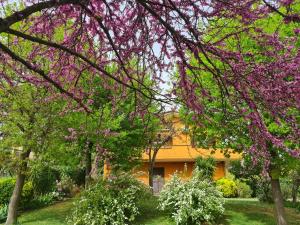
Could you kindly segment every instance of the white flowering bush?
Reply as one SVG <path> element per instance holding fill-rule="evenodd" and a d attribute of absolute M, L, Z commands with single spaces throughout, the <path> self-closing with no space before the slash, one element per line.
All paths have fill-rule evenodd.
<path fill-rule="evenodd" d="M 122 175 L 109 180 L 104 180 L 99 182 L 94 186 L 85 192 L 75 204 L 72 214 L 68 219 L 68 224 L 81 225 L 126 225 L 133 221 L 139 213 L 138 203 L 139 197 L 145 190 L 142 184 L 127 175 Z"/>
<path fill-rule="evenodd" d="M 185 182 L 180 179 L 177 174 L 174 175 L 161 192 L 159 198 L 159 206 L 161 210 L 165 210 L 170 212 L 172 217 L 175 221 L 177 225 L 181 225 L 206 224 L 213 223 L 219 219 L 224 213 L 224 200 L 222 196 L 222 193 L 217 190 L 213 182 L 208 179 L 204 178 L 202 174 L 197 170 L 195 170 L 193 176 L 190 180 Z"/>

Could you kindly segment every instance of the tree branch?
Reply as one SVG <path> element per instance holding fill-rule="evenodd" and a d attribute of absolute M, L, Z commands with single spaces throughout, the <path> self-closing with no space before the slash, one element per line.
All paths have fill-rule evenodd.
<path fill-rule="evenodd" d="M 278 14 L 284 18 L 289 21 L 291 21 L 299 23 L 300 21 L 300 17 L 297 15 L 288 15 L 283 13 L 278 9 L 269 3 L 265 0 L 262 1 L 265 3 L 266 7 L 267 6 L 274 12 Z"/>
<path fill-rule="evenodd" d="M 105 75 L 106 76 L 112 79 L 122 85 L 135 91 L 136 91 L 144 96 L 149 99 L 153 99 L 157 101 L 162 101 L 160 102 L 169 103 L 161 99 L 159 99 L 152 96 L 149 96 L 141 90 L 124 82 L 110 74 L 104 69 L 99 66 L 95 63 L 90 60 L 86 57 L 81 54 L 74 51 L 62 45 L 52 42 L 44 40 L 40 38 L 29 35 L 9 28 L 5 32 L 22 38 L 37 43 L 41 44 L 61 50 L 82 60 Z"/>
<path fill-rule="evenodd" d="M 34 13 L 42 11 L 44 9 L 46 9 L 67 4 L 78 4 L 83 1 L 77 0 L 49 0 L 51 1 L 41 2 L 37 3 L 27 7 L 24 9 L 20 11 L 16 12 L 9 16 L 4 19 L 0 18 L 0 33 L 4 32 L 5 31 L 12 25 L 16 23 L 25 19 Z"/>
<path fill-rule="evenodd" d="M 31 64 L 21 57 L 13 52 L 6 46 L 4 45 L 0 42 L 0 49 L 10 56 L 13 60 L 20 62 L 22 64 L 27 68 L 32 71 L 33 71 L 38 74 L 55 87 L 62 93 L 67 95 L 69 97 L 74 100 L 89 113 L 90 109 L 88 109 L 86 105 L 84 105 L 80 99 L 73 94 L 64 89 L 60 84 L 53 80 L 48 76 L 46 74 L 44 71 L 38 68 Z"/>

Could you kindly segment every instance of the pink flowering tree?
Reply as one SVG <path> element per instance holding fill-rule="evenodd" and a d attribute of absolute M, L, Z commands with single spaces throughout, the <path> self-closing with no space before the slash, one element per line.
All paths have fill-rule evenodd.
<path fill-rule="evenodd" d="M 188 74 L 188 71 L 204 71 L 211 74 L 221 94 L 219 99 L 229 99 L 233 94 L 237 102 L 243 102 L 244 107 L 234 104 L 248 124 L 247 128 L 252 141 L 251 151 L 262 152 L 260 155 L 267 161 L 273 156 L 267 153 L 269 143 L 293 156 L 298 157 L 298 150 L 289 148 L 285 143 L 285 138 L 274 135 L 269 131 L 261 113 L 268 113 L 276 122 L 289 126 L 291 130 L 288 140 L 299 140 L 299 128 L 292 110 L 299 110 L 300 103 L 299 66 L 300 55 L 296 45 L 298 29 L 289 38 L 279 37 L 275 31 L 268 32 L 258 27 L 260 20 L 278 15 L 282 24 L 298 24 L 300 20 L 297 2 L 293 0 L 234 0 L 230 1 L 206 0 L 134 0 L 52 0 L 46 1 L 24 0 L 12 5 L 9 1 L 1 0 L 2 10 L 0 22 L 0 56 L 1 65 L 0 72 L 1 78 L 12 85 L 11 76 L 15 76 L 32 83 L 45 86 L 54 91 L 58 90 L 63 97 L 67 97 L 77 102 L 79 108 L 90 111 L 88 98 L 94 89 L 85 89 L 77 83 L 87 70 L 92 82 L 94 76 L 100 76 L 108 89 L 126 91 L 130 89 L 135 92 L 137 105 L 141 102 L 142 96 L 152 100 L 167 103 L 172 100 L 172 94 L 180 94 L 180 98 L 195 115 L 204 115 L 205 111 L 204 99 L 210 99 L 210 94 L 206 87 L 201 85 L 201 73 Z M 244 33 L 250 34 L 260 47 L 258 53 L 262 60 L 256 60 L 256 52 L 246 52 L 239 48 L 238 39 L 232 48 L 226 40 L 232 40 L 235 36 Z M 179 69 L 178 79 L 174 81 L 174 93 L 165 94 L 158 89 L 164 79 L 164 74 L 173 71 L 175 66 Z M 236 24 L 216 23 L 221 19 L 238 20 Z M 144 83 L 150 73 L 152 85 L 146 87 Z M 214 33 L 216 38 L 207 38 L 207 32 Z M 30 49 L 27 53 L 18 50 L 25 48 Z M 106 68 L 113 65 L 116 69 L 111 71 Z M 231 30 L 223 35 L 224 28 Z M 197 60 L 197 64 L 191 63 L 191 59 Z"/>
<path fill-rule="evenodd" d="M 251 155 L 253 166 L 263 165 L 263 175 L 270 178 L 277 215 L 278 224 L 285 224 L 283 200 L 280 188 L 279 177 L 285 172 L 294 168 L 299 158 L 299 133 L 297 133 L 299 121 L 299 111 L 297 91 L 295 93 L 297 81 L 298 64 L 294 61 L 298 54 L 298 48 L 300 41 L 296 36 L 298 32 L 297 24 L 293 23 L 282 24 L 282 17 L 276 13 L 256 21 L 244 31 L 231 34 L 239 27 L 243 25 L 240 21 L 225 19 L 216 21 L 208 26 L 205 39 L 222 46 L 224 52 L 234 52 L 240 57 L 238 61 L 233 58 L 229 60 L 234 60 L 229 67 L 217 57 L 209 57 L 216 67 L 224 74 L 225 79 L 232 80 L 234 70 L 241 71 L 239 77 L 232 81 L 232 86 L 227 86 L 226 92 L 219 88 L 218 82 L 214 79 L 213 75 L 205 70 L 200 70 L 196 67 L 191 67 L 187 72 L 188 79 L 198 78 L 197 84 L 194 88 L 195 95 L 202 101 L 202 113 L 198 113 L 186 107 L 182 112 L 187 116 L 192 127 L 191 132 L 198 146 L 205 147 L 222 148 L 226 154 L 233 150 Z M 283 102 L 282 98 L 287 98 L 287 94 L 291 96 L 289 104 L 281 105 Z M 215 27 L 223 27 L 222 33 L 215 33 Z M 278 94 L 279 90 L 289 91 L 283 97 Z M 194 58 L 190 60 L 192 65 L 197 65 L 198 61 Z M 241 84 L 245 89 L 238 90 L 234 87 Z M 183 90 L 179 89 L 177 95 L 181 96 Z M 260 95 L 264 95 L 267 99 L 262 101 Z M 259 80 L 258 75 L 259 74 L 265 79 Z M 280 81 L 284 81 L 281 86 L 277 85 Z M 204 58 L 200 52 L 199 57 Z M 241 95 L 248 98 L 241 98 Z"/>

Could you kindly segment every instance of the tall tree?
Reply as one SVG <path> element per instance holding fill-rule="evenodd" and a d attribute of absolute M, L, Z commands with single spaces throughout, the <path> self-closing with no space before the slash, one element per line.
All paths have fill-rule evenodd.
<path fill-rule="evenodd" d="M 12 224 L 16 223 L 17 217 L 17 210 L 26 176 L 28 165 L 29 155 L 33 153 L 37 154 L 47 149 L 53 129 L 53 124 L 55 107 L 51 107 L 45 99 L 48 93 L 45 90 L 36 88 L 31 85 L 18 83 L 18 85 L 12 86 L 7 85 L 7 89 L 1 89 L 0 93 L 1 97 L 0 99 L 1 109 L 0 113 L 1 123 L 0 129 L 3 136 L 1 143 L 1 150 L 5 152 L 10 151 L 14 155 L 9 155 L 16 165 L 15 167 L 16 181 L 15 187 L 9 203 L 7 220 L 5 224 Z"/>
<path fill-rule="evenodd" d="M 185 117 L 187 121 L 191 126 L 191 135 L 196 145 L 207 148 L 214 149 L 221 148 L 225 155 L 229 155 L 234 151 L 240 152 L 244 154 L 250 155 L 254 166 L 258 166 L 263 168 L 263 175 L 272 178 L 270 179 L 275 206 L 278 224 L 286 224 L 284 205 L 283 199 L 280 186 L 279 178 L 295 167 L 298 160 L 294 158 L 287 152 L 283 149 L 275 146 L 269 141 L 266 148 L 257 150 L 252 146 L 256 144 L 249 133 L 248 126 L 253 125 L 243 118 L 237 105 L 228 100 L 221 100 L 219 90 L 209 74 L 203 74 L 201 81 L 213 97 L 205 101 L 205 112 L 202 117 L 198 115 L 186 108 L 181 110 L 181 114 Z M 275 122 L 272 117 L 264 112 L 263 118 L 269 132 L 274 136 L 285 140 L 286 147 L 292 150 L 297 148 L 299 144 L 297 140 L 289 139 L 291 129 L 285 124 Z M 244 102 L 240 101 L 238 106 L 246 111 L 246 106 Z"/>
<path fill-rule="evenodd" d="M 299 140 L 298 136 L 299 114 L 299 107 L 294 85 L 297 81 L 298 66 L 294 60 L 299 56 L 299 39 L 293 36 L 298 32 L 296 24 L 288 23 L 282 26 L 282 17 L 276 13 L 253 20 L 251 25 L 245 27 L 242 20 L 234 19 L 220 19 L 211 23 L 206 27 L 207 31 L 203 38 L 210 42 L 223 47 L 223 52 L 229 55 L 227 59 L 233 63 L 229 65 L 218 57 L 209 58 L 216 68 L 224 74 L 224 79 L 232 84 L 226 88 L 225 92 L 219 88 L 219 84 L 207 70 L 198 70 L 198 66 L 192 67 L 187 71 L 187 78 L 195 81 L 195 99 L 201 99 L 202 104 L 201 115 L 194 110 L 194 117 L 205 129 L 194 128 L 202 137 L 197 139 L 205 145 L 228 147 L 251 154 L 255 165 L 260 158 L 266 175 L 270 175 L 277 217 L 278 224 L 286 224 L 284 213 L 283 200 L 280 188 L 279 178 L 289 165 L 289 157 L 299 157 Z M 278 94 L 277 90 L 288 89 L 292 87 L 292 91 Z M 215 27 L 223 27 L 222 33 L 216 33 Z M 245 31 L 233 32 L 238 27 L 244 27 Z M 197 57 L 208 61 L 201 52 Z M 197 58 L 191 60 L 192 66 L 198 63 Z M 288 96 L 292 98 L 289 103 L 283 103 Z M 241 76 L 235 78 L 235 73 L 239 71 Z M 289 60 L 293 60 L 293 65 L 288 65 Z M 294 9 L 300 8 L 298 4 Z M 183 91 L 179 92 L 182 96 Z M 266 96 L 264 100 L 262 95 Z M 286 72 L 282 70 L 284 67 Z"/>

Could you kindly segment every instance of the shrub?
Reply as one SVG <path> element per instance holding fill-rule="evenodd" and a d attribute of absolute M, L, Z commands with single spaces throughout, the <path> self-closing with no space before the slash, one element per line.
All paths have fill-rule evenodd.
<path fill-rule="evenodd" d="M 159 208 L 162 210 L 168 210 L 175 221 L 177 225 L 184 224 L 190 224 L 188 225 L 207 223 L 212 223 L 216 221 L 223 215 L 224 211 L 224 201 L 220 192 L 216 188 L 212 182 L 208 179 L 203 177 L 203 174 L 196 169 L 194 172 L 193 177 L 188 181 L 184 182 L 175 174 L 171 179 L 165 186 L 161 192 L 159 198 Z"/>
<path fill-rule="evenodd" d="M 238 189 L 237 185 L 234 180 L 227 178 L 222 178 L 216 181 L 217 189 L 222 192 L 222 193 L 225 198 L 236 197 L 237 197 L 238 193 Z"/>
<path fill-rule="evenodd" d="M 258 185 L 257 196 L 259 200 L 263 202 L 267 202 L 272 203 L 273 201 L 272 191 L 271 184 L 270 180 L 269 180 L 265 178 L 262 178 L 258 179 Z M 280 183 L 282 195 L 284 200 L 286 200 L 289 198 L 291 198 L 292 186 L 292 185 L 288 179 L 283 178 L 283 179 L 280 180 Z"/>
<path fill-rule="evenodd" d="M 252 196 L 250 197 L 257 197 L 257 193 L 256 192 L 258 188 L 258 186 L 257 182 L 259 177 L 261 177 L 262 166 L 260 163 L 254 166 L 253 165 L 251 159 L 249 156 L 245 156 L 244 155 L 243 160 L 234 160 L 230 162 L 229 172 L 235 176 L 235 178 L 244 180 L 251 188 L 252 192 Z"/>
<path fill-rule="evenodd" d="M 53 192 L 38 196 L 37 196 L 28 203 L 26 207 L 28 209 L 35 209 L 47 206 L 52 204 L 57 200 L 59 199 L 59 193 L 57 192 Z"/>
<path fill-rule="evenodd" d="M 178 203 L 179 198 L 185 190 L 185 188 L 183 180 L 175 173 L 171 178 L 169 182 L 165 184 L 159 196 L 159 208 L 163 210 L 169 210 L 175 212 L 178 210 L 178 206 L 177 201 Z"/>
<path fill-rule="evenodd" d="M 71 177 L 65 174 L 63 174 L 62 173 L 61 178 L 60 182 L 57 184 L 58 188 L 57 186 L 58 191 L 66 195 L 71 195 L 72 192 L 75 186 L 74 182 L 71 178 Z"/>
<path fill-rule="evenodd" d="M 258 181 L 258 185 L 257 194 L 258 199 L 263 202 L 267 202 L 272 203 L 273 201 L 271 186 L 270 181 L 266 179 L 262 178 L 261 177 Z"/>
<path fill-rule="evenodd" d="M 15 178 L 1 178 L 0 181 L 0 205 L 7 204 L 8 204 L 14 188 L 15 182 Z"/>
<path fill-rule="evenodd" d="M 0 222 L 6 219 L 8 211 L 8 205 L 6 204 L 2 205 L 0 205 Z"/>
<path fill-rule="evenodd" d="M 85 168 L 77 168 L 69 172 L 71 178 L 74 182 L 76 185 L 81 186 L 85 184 Z"/>
<path fill-rule="evenodd" d="M 292 184 L 290 179 L 286 178 L 282 178 L 281 180 L 280 178 L 280 184 L 283 197 L 284 200 L 286 200 L 290 198 L 292 198 Z"/>
<path fill-rule="evenodd" d="M 32 182 L 34 190 L 35 195 L 40 195 L 48 193 L 54 191 L 56 187 L 56 181 L 58 177 L 58 172 L 52 168 L 47 164 L 38 163 L 34 163 L 32 167 L 29 179 Z"/>
<path fill-rule="evenodd" d="M 25 208 L 26 208 L 27 204 L 33 199 L 34 192 L 32 183 L 30 182 L 26 182 L 23 187 L 21 196 L 21 200 L 20 207 Z"/>
<path fill-rule="evenodd" d="M 15 178 L 1 178 L 0 181 L 0 205 L 7 204 L 9 203 L 11 195 L 12 195 L 16 180 Z M 33 198 L 33 187 L 31 182 L 26 182 L 24 185 L 21 196 L 20 208 L 24 208 L 29 201 Z"/>
<path fill-rule="evenodd" d="M 206 177 L 212 179 L 215 169 L 216 163 L 215 159 L 211 157 L 207 158 L 199 157 L 197 157 L 195 161 L 196 168 Z"/>
<path fill-rule="evenodd" d="M 252 194 L 252 191 L 249 185 L 248 185 L 244 182 L 240 181 L 242 180 L 236 179 L 238 180 L 235 180 L 237 187 L 237 196 L 241 198 L 250 198 Z"/>
<path fill-rule="evenodd" d="M 75 207 L 72 214 L 68 219 L 68 223 L 79 225 L 89 224 L 106 225 L 123 225 L 132 222 L 135 218 L 139 211 L 137 203 L 142 193 L 144 192 L 143 185 L 128 175 L 121 174 L 123 175 L 118 175 L 108 180 L 101 180 L 95 185 L 88 190 L 84 192 L 80 199 L 75 203 Z"/>

